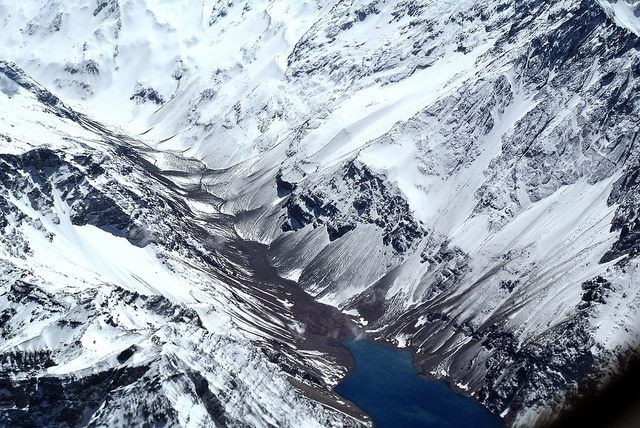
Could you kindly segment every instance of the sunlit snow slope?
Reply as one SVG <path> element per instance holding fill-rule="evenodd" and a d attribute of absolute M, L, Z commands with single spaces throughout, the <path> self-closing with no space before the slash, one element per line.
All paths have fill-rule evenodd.
<path fill-rule="evenodd" d="M 207 202 L 207 193 L 188 186 L 190 174 L 200 176 L 197 164 L 179 163 L 165 156 L 163 162 L 174 161 L 174 171 L 162 171 L 148 161 L 160 155 L 70 109 L 11 64 L 0 63 L 0 252 L 0 318 L 3 332 L 0 344 L 0 424 L 9 426 L 95 425 L 177 424 L 183 426 L 317 426 L 362 424 L 357 412 L 337 400 L 329 391 L 345 368 L 332 357 L 307 346 L 304 337 L 313 330 L 303 316 L 313 317 L 286 300 L 290 293 L 235 255 L 243 243 L 224 222 L 197 208 L 214 206 L 215 198 Z"/>

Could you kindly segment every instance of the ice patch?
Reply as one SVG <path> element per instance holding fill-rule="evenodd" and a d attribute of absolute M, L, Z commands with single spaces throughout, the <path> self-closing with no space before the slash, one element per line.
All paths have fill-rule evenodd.
<path fill-rule="evenodd" d="M 399 348 L 404 348 L 407 346 L 407 342 L 410 337 L 410 335 L 406 334 L 400 334 L 396 336 L 397 346 Z"/>
<path fill-rule="evenodd" d="M 357 309 L 354 308 L 354 309 L 345 310 L 341 311 L 345 314 L 356 317 L 359 317 L 360 315 Z"/>
<path fill-rule="evenodd" d="M 280 274 L 281 277 L 288 280 L 296 282 L 298 282 L 303 271 L 303 270 L 304 269 L 300 268 L 298 269 L 294 269 Z"/>

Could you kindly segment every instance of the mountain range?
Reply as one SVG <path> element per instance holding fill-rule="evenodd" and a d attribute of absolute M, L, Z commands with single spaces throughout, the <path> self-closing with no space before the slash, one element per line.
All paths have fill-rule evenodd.
<path fill-rule="evenodd" d="M 370 426 L 371 418 L 332 391 L 353 365 L 347 350 L 334 344 L 357 334 L 413 352 L 416 369 L 471 395 L 512 426 L 541 425 L 618 373 L 639 350 L 640 149 L 636 142 L 640 121 L 640 3 L 627 0 L 490 0 L 480 3 L 463 0 L 245 0 L 172 2 L 165 0 L 53 0 L 46 2 L 0 0 L 0 294 L 0 423 L 92 425 L 159 424 L 190 426 Z"/>

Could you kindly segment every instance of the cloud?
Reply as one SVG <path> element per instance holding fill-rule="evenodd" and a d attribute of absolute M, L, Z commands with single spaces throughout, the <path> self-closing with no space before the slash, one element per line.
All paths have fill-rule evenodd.
<path fill-rule="evenodd" d="M 11 97 L 17 93 L 20 87 L 15 82 L 4 75 L 0 74 L 0 91 L 9 97 Z"/>

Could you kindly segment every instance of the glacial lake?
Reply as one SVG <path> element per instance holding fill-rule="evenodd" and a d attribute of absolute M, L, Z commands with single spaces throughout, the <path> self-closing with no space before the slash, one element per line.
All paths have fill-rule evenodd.
<path fill-rule="evenodd" d="M 351 401 L 372 417 L 377 428 L 411 428 L 415 427 L 446 428 L 454 427 L 495 428 L 503 426 L 501 419 L 490 412 L 478 402 L 455 392 L 444 382 L 425 379 L 414 369 L 412 355 L 408 352 L 389 348 L 369 340 L 350 340 L 343 343 L 351 352 L 355 361 L 355 370 L 334 390 L 341 396 Z"/>

